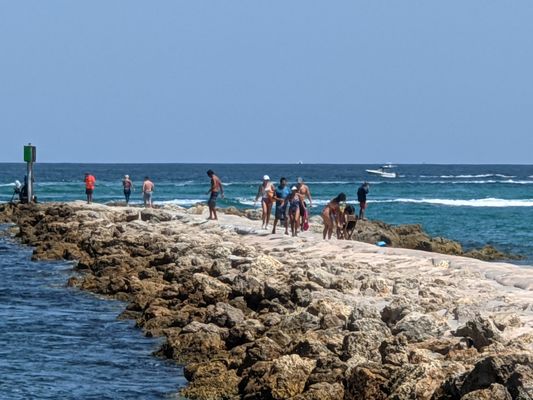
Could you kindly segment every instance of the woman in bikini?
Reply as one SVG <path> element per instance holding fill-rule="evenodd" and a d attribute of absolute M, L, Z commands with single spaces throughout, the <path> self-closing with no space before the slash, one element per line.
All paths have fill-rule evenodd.
<path fill-rule="evenodd" d="M 268 175 L 263 176 L 263 183 L 259 187 L 256 197 L 254 207 L 260 197 L 261 198 L 262 210 L 262 228 L 267 229 L 274 200 L 275 188 L 273 184 L 272 184 Z"/>
<path fill-rule="evenodd" d="M 326 239 L 326 237 L 331 240 L 332 233 L 338 222 L 340 213 L 340 204 L 346 201 L 346 196 L 344 193 L 340 193 L 340 194 L 329 202 L 324 209 L 322 213 L 322 217 L 324 222 L 323 238 Z"/>
<path fill-rule="evenodd" d="M 298 188 L 294 185 L 291 189 L 291 194 L 287 197 L 285 201 L 285 205 L 288 209 L 289 218 L 291 229 L 292 236 L 298 236 L 298 228 L 300 224 L 300 208 L 302 201 L 301 195 L 298 192 Z"/>

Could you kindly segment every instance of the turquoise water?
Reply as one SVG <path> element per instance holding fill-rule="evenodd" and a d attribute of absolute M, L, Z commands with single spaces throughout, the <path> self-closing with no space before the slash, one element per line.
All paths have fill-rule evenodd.
<path fill-rule="evenodd" d="M 131 176 L 137 189 L 132 196 L 133 202 L 141 203 L 139 188 L 145 175 L 149 175 L 157 187 L 153 197 L 156 203 L 171 203 L 187 206 L 207 200 L 205 193 L 209 186 L 206 170 L 211 167 L 223 179 L 227 199 L 218 202 L 220 206 L 252 207 L 255 194 L 264 174 L 268 174 L 275 182 L 283 175 L 293 182 L 301 175 L 310 186 L 315 202 L 313 213 L 319 213 L 328 200 L 342 191 L 354 202 L 356 189 L 364 179 L 370 182 L 368 217 L 391 223 L 421 223 L 430 234 L 443 236 L 460 241 L 466 248 L 477 247 L 489 243 L 502 250 L 525 255 L 527 259 L 521 263 L 533 264 L 533 235 L 530 226 L 533 221 L 533 165 L 400 165 L 397 169 L 401 176 L 395 180 L 369 176 L 364 170 L 377 165 L 250 165 L 152 164 L 96 164 L 35 164 L 35 191 L 40 201 L 65 201 L 84 199 L 83 173 L 88 170 L 97 177 L 95 201 L 104 203 L 123 199 L 120 180 L 125 173 Z M 12 182 L 16 179 L 22 180 L 25 173 L 25 164 L 0 164 L 0 201 L 9 201 L 12 193 Z"/>
<path fill-rule="evenodd" d="M 176 391 L 186 383 L 181 368 L 171 362 L 153 357 L 151 353 L 158 348 L 159 341 L 145 337 L 140 330 L 133 328 L 134 321 L 120 321 L 116 318 L 124 308 L 124 304 L 116 301 L 105 300 L 66 286 L 66 281 L 72 274 L 72 264 L 61 262 L 30 262 L 31 249 L 19 245 L 1 234 L 4 227 L 0 226 L 0 321 L 0 399 L 177 399 Z"/>

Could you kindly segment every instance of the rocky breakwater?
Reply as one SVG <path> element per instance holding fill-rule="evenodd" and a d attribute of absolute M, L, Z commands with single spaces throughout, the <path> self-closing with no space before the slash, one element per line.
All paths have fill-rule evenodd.
<path fill-rule="evenodd" d="M 465 251 L 459 242 L 447 238 L 439 237 L 432 237 L 425 231 L 420 224 L 391 225 L 381 221 L 375 220 L 358 220 L 352 239 L 372 244 L 383 241 L 388 246 L 402 248 L 434 252 L 444 254 L 464 256 L 486 261 L 512 260 L 523 259 L 520 255 L 511 254 L 502 252 L 490 245 L 486 245 L 482 248 L 469 250 Z M 322 228 L 322 221 L 320 217 L 312 217 L 313 229 L 317 232 L 321 232 Z"/>
<path fill-rule="evenodd" d="M 35 247 L 35 259 L 73 259 L 83 275 L 68 282 L 72 285 L 129 302 L 122 316 L 135 319 L 148 335 L 163 335 L 167 339 L 158 354 L 185 364 L 185 373 L 191 384 L 182 393 L 190 399 L 495 399 L 533 399 L 533 282 L 533 272 L 521 272 L 520 286 L 506 273 L 516 267 L 491 267 L 500 284 L 459 258 L 450 260 L 426 258 L 410 254 L 377 254 L 346 242 L 324 243 L 310 233 L 296 239 L 277 236 L 238 235 L 242 217 L 222 216 L 219 224 L 205 222 L 205 216 L 174 207 L 158 210 L 144 210 L 75 203 L 20 206 L 0 205 L 0 220 L 17 223 L 19 240 Z"/>

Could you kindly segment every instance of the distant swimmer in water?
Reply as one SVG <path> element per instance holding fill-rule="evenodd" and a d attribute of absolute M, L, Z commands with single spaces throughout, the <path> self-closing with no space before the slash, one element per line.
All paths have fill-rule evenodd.
<path fill-rule="evenodd" d="M 291 194 L 286 198 L 285 202 L 288 209 L 289 218 L 290 222 L 292 236 L 294 237 L 298 235 L 298 231 L 300 226 L 300 219 L 299 221 L 300 213 L 300 207 L 303 200 L 302 200 L 301 196 L 298 192 L 298 188 L 294 185 L 291 189 Z"/>
<path fill-rule="evenodd" d="M 285 234 L 288 235 L 287 209 L 285 202 L 291 191 L 287 185 L 287 181 L 285 177 L 281 177 L 279 186 L 275 189 L 275 200 L 276 204 L 275 211 L 275 216 L 272 233 L 275 234 L 278 221 L 285 227 Z"/>
<path fill-rule="evenodd" d="M 208 219 L 213 220 L 217 220 L 216 205 L 217 198 L 219 194 L 223 200 L 224 195 L 222 183 L 218 176 L 210 169 L 207 172 L 208 177 L 211 179 L 211 186 L 206 194 L 210 195 L 208 202 L 208 204 L 210 215 Z"/>
<path fill-rule="evenodd" d="M 145 176 L 142 188 L 143 198 L 145 208 L 152 208 L 153 204 L 153 193 L 155 186 L 148 176 Z"/>
<path fill-rule="evenodd" d="M 126 204 L 127 205 L 129 204 L 131 193 L 133 189 L 133 185 L 131 180 L 130 179 L 129 175 L 125 175 L 122 182 L 123 188 Z"/>
<path fill-rule="evenodd" d="M 334 229 L 338 225 L 340 216 L 340 204 L 346 201 L 346 196 L 344 193 L 340 193 L 340 194 L 329 202 L 324 209 L 322 213 L 323 223 L 324 221 L 323 239 L 331 239 L 332 233 Z"/>
<path fill-rule="evenodd" d="M 369 192 L 369 184 L 368 182 L 364 182 L 359 188 L 357 192 L 357 195 L 360 206 L 359 217 L 359 219 L 366 220 L 365 217 L 365 212 L 367 208 L 367 195 Z"/>
<path fill-rule="evenodd" d="M 86 171 L 84 180 L 85 184 L 85 191 L 87 198 L 87 204 L 91 204 L 93 200 L 93 195 L 95 187 L 95 184 L 96 180 L 94 176 L 87 172 Z"/>
<path fill-rule="evenodd" d="M 267 229 L 273 204 L 275 191 L 274 185 L 272 184 L 268 175 L 264 175 L 263 179 L 263 183 L 259 186 L 254 205 L 254 207 L 260 197 L 261 198 L 262 210 L 262 228 Z"/>

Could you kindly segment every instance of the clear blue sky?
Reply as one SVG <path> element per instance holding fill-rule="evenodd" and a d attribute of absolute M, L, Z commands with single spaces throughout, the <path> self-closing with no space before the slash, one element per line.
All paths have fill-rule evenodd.
<path fill-rule="evenodd" d="M 533 139 L 533 1 L 521 0 L 509 2 L 481 0 L 423 1 L 284 1 L 140 1 L 136 0 L 74 1 L 6 1 L 0 1 L 0 161 L 22 161 L 22 145 L 29 141 L 37 145 L 39 161 L 56 162 L 314 162 L 378 163 L 388 161 L 400 163 L 532 163 Z"/>

